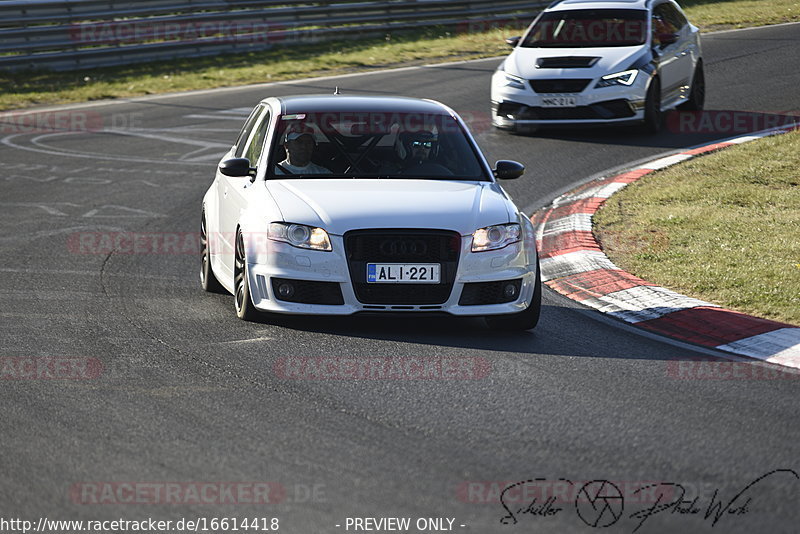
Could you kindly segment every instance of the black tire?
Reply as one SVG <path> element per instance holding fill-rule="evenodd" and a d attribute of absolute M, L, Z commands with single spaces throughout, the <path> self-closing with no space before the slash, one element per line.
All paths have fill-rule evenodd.
<path fill-rule="evenodd" d="M 705 97 L 706 93 L 705 84 L 704 70 L 702 62 L 698 62 L 694 74 L 690 91 L 689 99 L 678 107 L 683 111 L 701 111 L 704 109 Z"/>
<path fill-rule="evenodd" d="M 237 230 L 235 250 L 234 273 L 234 301 L 236 314 L 238 318 L 246 321 L 255 321 L 260 315 L 257 309 L 253 305 L 249 289 L 249 283 L 247 273 L 247 267 L 243 236 L 240 231 Z"/>
<path fill-rule="evenodd" d="M 201 220 L 200 245 L 201 251 L 201 258 L 200 281 L 202 290 L 213 293 L 226 293 L 225 289 L 219 282 L 214 273 L 211 264 L 208 245 L 207 225 L 205 213 L 203 213 Z"/>
<path fill-rule="evenodd" d="M 648 132 L 654 134 L 658 133 L 661 128 L 663 120 L 663 116 L 661 108 L 661 93 L 660 80 L 656 77 L 651 82 L 646 95 L 644 119 L 644 129 Z"/>
<path fill-rule="evenodd" d="M 533 329 L 538 323 L 540 317 L 542 290 L 537 267 L 537 278 L 533 296 L 530 305 L 524 310 L 520 312 L 512 314 L 488 316 L 484 317 L 486 323 L 488 327 L 494 330 L 507 331 L 524 331 Z"/>

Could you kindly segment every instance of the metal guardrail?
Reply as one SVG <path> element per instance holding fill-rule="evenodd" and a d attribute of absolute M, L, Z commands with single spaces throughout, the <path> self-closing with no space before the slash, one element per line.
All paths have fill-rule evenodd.
<path fill-rule="evenodd" d="M 140 62 L 263 50 L 278 46 L 343 39 L 358 39 L 382 34 L 436 26 L 451 26 L 456 31 L 471 32 L 507 24 L 526 26 L 550 0 L 400 0 L 378 1 L 348 0 L 226 0 L 148 0 L 128 1 L 106 0 L 13 0 L 0 2 L 0 69 L 43 68 L 57 70 L 119 65 Z"/>

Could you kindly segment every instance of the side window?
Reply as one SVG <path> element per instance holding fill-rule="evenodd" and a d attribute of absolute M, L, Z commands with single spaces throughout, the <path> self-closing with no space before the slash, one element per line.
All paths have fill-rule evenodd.
<path fill-rule="evenodd" d="M 665 15 L 667 19 L 675 28 L 675 32 L 680 31 L 688 22 L 678 9 L 671 3 L 667 3 L 662 6 L 665 8 Z"/>
<path fill-rule="evenodd" d="M 246 142 L 260 114 L 263 109 L 263 105 L 259 105 L 254 108 L 237 138 L 235 145 L 236 149 L 235 150 L 234 157 L 242 157 L 246 144 Z"/>
<path fill-rule="evenodd" d="M 256 166 L 263 150 L 267 132 L 270 124 L 270 112 L 265 110 L 261 115 L 259 121 L 253 130 L 248 146 L 245 151 L 245 157 L 250 160 L 252 166 Z"/>
<path fill-rule="evenodd" d="M 679 28 L 676 28 L 674 23 L 670 19 L 667 13 L 667 8 L 670 4 L 659 4 L 653 11 L 652 27 L 653 29 L 653 44 L 660 44 L 661 41 L 659 36 L 670 33 L 678 33 Z"/>

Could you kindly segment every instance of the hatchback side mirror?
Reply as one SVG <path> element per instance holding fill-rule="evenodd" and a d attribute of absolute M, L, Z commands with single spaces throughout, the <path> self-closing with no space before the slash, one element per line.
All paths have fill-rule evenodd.
<path fill-rule="evenodd" d="M 251 167 L 249 159 L 245 158 L 232 158 L 222 161 L 219 165 L 220 172 L 226 176 L 233 177 L 244 177 L 249 176 L 255 179 L 256 169 Z"/>
<path fill-rule="evenodd" d="M 506 44 L 508 44 L 511 48 L 515 48 L 518 44 L 521 39 L 521 36 L 512 36 L 514 37 L 509 37 L 505 39 Z"/>
<path fill-rule="evenodd" d="M 505 180 L 516 179 L 524 174 L 525 167 L 521 164 L 515 161 L 507 160 L 498 160 L 496 163 L 493 173 L 496 178 L 500 180 Z"/>

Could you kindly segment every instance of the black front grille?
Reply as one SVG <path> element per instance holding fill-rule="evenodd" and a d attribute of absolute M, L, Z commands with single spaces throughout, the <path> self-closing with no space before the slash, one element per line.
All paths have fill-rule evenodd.
<path fill-rule="evenodd" d="M 438 304 L 444 303 L 450 297 L 457 268 L 461 245 L 461 236 L 456 232 L 437 230 L 398 229 L 360 230 L 347 232 L 344 237 L 346 255 L 354 291 L 358 300 L 366 304 L 392 304 L 415 305 Z M 393 284 L 367 283 L 367 263 L 437 263 L 441 265 L 439 284 L 433 284 L 391 283 Z"/>
<path fill-rule="evenodd" d="M 591 79 L 537 79 L 530 80 L 530 84 L 534 91 L 538 93 L 578 93 L 584 90 L 591 81 Z"/>
<path fill-rule="evenodd" d="M 277 300 L 300 303 L 311 304 L 334 305 L 340 305 L 345 304 L 339 283 L 286 279 L 273 277 L 271 280 L 273 292 Z M 287 284 L 291 286 L 292 290 L 291 294 L 282 296 L 279 289 L 282 284 Z"/>
<path fill-rule="evenodd" d="M 515 120 L 606 120 L 632 117 L 635 113 L 627 101 L 622 99 L 598 103 L 588 106 L 581 106 L 569 108 L 553 108 L 531 107 L 512 102 L 500 104 L 497 109 L 496 114 L 502 116 L 509 116 Z"/>
<path fill-rule="evenodd" d="M 461 296 L 459 300 L 459 305 L 465 306 L 470 305 L 481 305 L 505 303 L 515 301 L 519 297 L 522 279 L 488 282 L 468 283 L 464 285 Z M 505 289 L 511 283 L 514 287 L 513 294 L 506 294 Z"/>

